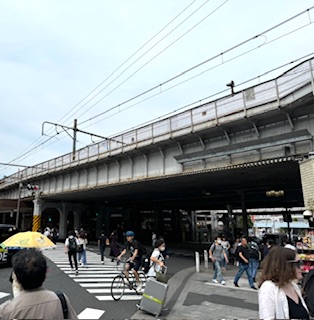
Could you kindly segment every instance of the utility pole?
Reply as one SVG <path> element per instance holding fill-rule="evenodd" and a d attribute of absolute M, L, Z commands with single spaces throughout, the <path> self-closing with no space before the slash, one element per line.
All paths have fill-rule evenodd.
<path fill-rule="evenodd" d="M 45 135 L 44 130 L 44 125 L 46 124 L 50 124 L 55 126 L 55 127 L 57 131 L 57 127 L 61 127 L 71 138 L 73 141 L 72 160 L 75 160 L 76 157 L 75 152 L 76 154 L 76 150 L 77 132 L 78 132 L 89 135 L 92 137 L 94 137 L 110 141 L 113 141 L 120 144 L 124 145 L 127 143 L 113 139 L 105 137 L 95 134 L 81 130 L 77 128 L 77 119 L 75 119 L 73 128 L 63 125 L 47 121 L 43 122 L 42 127 L 42 135 Z M 73 130 L 73 136 L 71 136 L 68 132 L 68 130 Z M 59 134 L 58 130 L 57 133 L 58 134 Z"/>
<path fill-rule="evenodd" d="M 75 160 L 76 156 L 75 157 L 76 148 L 77 132 L 77 119 L 74 120 L 73 135 L 73 151 L 72 160 Z"/>

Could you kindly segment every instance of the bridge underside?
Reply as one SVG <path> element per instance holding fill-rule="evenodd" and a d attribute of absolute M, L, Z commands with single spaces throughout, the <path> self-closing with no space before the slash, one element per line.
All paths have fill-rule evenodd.
<path fill-rule="evenodd" d="M 92 204 L 103 204 L 112 207 L 118 207 L 146 209 L 155 208 L 170 208 L 198 210 L 203 209 L 211 210 L 226 209 L 226 205 L 231 205 L 235 209 L 241 208 L 243 203 L 241 199 L 245 199 L 246 208 L 297 207 L 303 206 L 303 199 L 299 165 L 297 161 L 284 161 L 276 163 L 256 163 L 234 168 L 230 167 L 223 170 L 211 171 L 204 171 L 197 173 L 191 173 L 165 178 L 113 186 L 97 189 L 69 192 L 47 197 L 43 196 L 42 200 L 73 202 Z M 267 197 L 265 192 L 271 190 L 284 190 L 284 197 Z"/>

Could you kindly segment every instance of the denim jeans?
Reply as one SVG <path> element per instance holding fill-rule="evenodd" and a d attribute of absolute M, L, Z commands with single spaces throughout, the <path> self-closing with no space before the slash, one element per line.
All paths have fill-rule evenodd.
<path fill-rule="evenodd" d="M 227 263 L 223 254 L 222 267 L 226 269 L 227 267 Z M 227 250 L 225 250 L 226 255 L 229 261 L 229 251 Z"/>
<path fill-rule="evenodd" d="M 81 251 L 83 252 L 78 252 L 78 258 L 79 262 L 81 259 L 82 264 L 85 265 L 87 264 L 86 257 L 86 250 Z"/>
<path fill-rule="evenodd" d="M 255 279 L 259 265 L 259 261 L 258 259 L 250 258 L 249 262 L 250 270 L 252 278 L 253 279 Z"/>
<path fill-rule="evenodd" d="M 213 280 L 217 279 L 219 282 L 224 281 L 223 275 L 222 274 L 221 267 L 222 261 L 219 261 L 215 260 L 214 265 L 215 269 L 214 270 L 213 278 L 212 278 Z"/>
<path fill-rule="evenodd" d="M 235 283 L 237 284 L 240 278 L 244 272 L 245 271 L 247 275 L 248 279 L 248 280 L 250 287 L 254 287 L 254 285 L 250 270 L 250 268 L 249 264 L 246 264 L 239 262 L 239 270 L 235 277 L 234 282 Z"/>

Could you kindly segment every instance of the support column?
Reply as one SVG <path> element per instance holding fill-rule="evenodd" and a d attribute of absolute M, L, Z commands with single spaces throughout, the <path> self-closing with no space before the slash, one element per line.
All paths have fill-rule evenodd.
<path fill-rule="evenodd" d="M 76 210 L 77 211 L 73 211 L 74 219 L 74 228 L 77 228 L 79 230 L 81 222 L 81 212 L 80 212 Z"/>
<path fill-rule="evenodd" d="M 59 230 L 59 238 L 61 239 L 65 239 L 67 236 L 67 213 L 69 213 L 65 211 L 63 207 L 62 210 L 60 210 Z"/>
<path fill-rule="evenodd" d="M 310 156 L 307 160 L 304 160 L 299 164 L 301 177 L 301 181 L 303 194 L 304 202 L 305 209 L 308 210 L 314 211 L 314 191 L 313 193 L 314 187 L 314 157 Z"/>
<path fill-rule="evenodd" d="M 36 232 L 40 230 L 41 228 L 41 222 L 42 208 L 44 201 L 38 198 L 33 200 L 34 205 L 33 216 L 32 231 L 36 231 Z"/>
<path fill-rule="evenodd" d="M 227 209 L 228 211 L 226 219 L 226 230 L 225 228 L 226 236 L 229 240 L 230 238 L 230 227 L 232 219 L 233 212 L 232 205 L 227 205 Z M 232 236 L 234 239 L 234 234 L 233 229 L 232 227 Z"/>
<path fill-rule="evenodd" d="M 243 226 L 243 232 L 244 236 L 248 237 L 248 226 L 247 211 L 246 209 L 245 194 L 243 190 L 241 193 L 241 204 L 242 210 Z"/>

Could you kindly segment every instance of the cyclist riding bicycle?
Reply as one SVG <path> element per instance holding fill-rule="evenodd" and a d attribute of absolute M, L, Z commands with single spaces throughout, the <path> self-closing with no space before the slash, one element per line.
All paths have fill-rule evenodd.
<path fill-rule="evenodd" d="M 142 286 L 142 284 L 139 279 L 139 276 L 137 272 L 140 268 L 141 267 L 142 259 L 140 255 L 139 254 L 139 246 L 138 241 L 134 239 L 135 235 L 133 231 L 127 231 L 125 235 L 127 240 L 125 247 L 117 258 L 119 261 L 123 255 L 127 253 L 127 250 L 130 254 L 130 258 L 126 261 L 124 273 L 129 281 L 129 270 L 132 270 L 136 279 L 137 283 L 137 289 L 140 290 Z"/>

